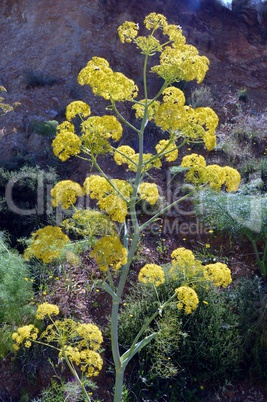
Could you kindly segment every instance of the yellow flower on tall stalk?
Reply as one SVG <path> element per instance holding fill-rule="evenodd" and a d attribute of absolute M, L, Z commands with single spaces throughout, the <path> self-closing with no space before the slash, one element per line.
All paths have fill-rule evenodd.
<path fill-rule="evenodd" d="M 39 305 L 36 312 L 36 318 L 40 320 L 44 319 L 47 315 L 47 317 L 51 317 L 53 315 L 58 315 L 59 313 L 59 309 L 57 305 L 51 304 L 46 302 L 44 303 Z"/>
<path fill-rule="evenodd" d="M 64 180 L 59 182 L 55 185 L 51 191 L 52 200 L 52 204 L 55 208 L 56 207 L 60 205 L 65 209 L 69 209 L 71 207 L 76 203 L 77 199 L 77 197 L 82 197 L 84 194 L 83 188 L 77 183 L 70 180 Z"/>
<path fill-rule="evenodd" d="M 74 117 L 78 116 L 82 118 L 86 118 L 87 117 L 91 114 L 91 110 L 89 105 L 82 101 L 74 101 L 69 104 L 66 109 L 66 117 L 68 121 L 72 120 Z"/>
<path fill-rule="evenodd" d="M 85 179 L 84 186 L 85 192 L 93 199 L 98 199 L 98 204 L 100 209 L 105 211 L 110 217 L 112 220 L 123 223 L 128 211 L 127 203 L 130 199 L 132 191 L 132 186 L 127 182 L 123 180 L 117 179 L 111 179 L 109 183 L 106 178 L 96 175 L 92 175 Z"/>
<path fill-rule="evenodd" d="M 125 21 L 122 25 L 118 27 L 118 34 L 119 38 L 122 43 L 130 43 L 135 39 L 138 34 L 139 29 L 139 25 L 133 22 L 127 21 Z"/>
<path fill-rule="evenodd" d="M 24 259 L 28 260 L 34 257 L 41 260 L 45 263 L 49 263 L 59 258 L 61 254 L 63 249 L 70 241 L 67 235 L 64 234 L 60 227 L 53 226 L 50 225 L 38 230 L 32 234 L 31 238 L 32 242 L 27 248 L 24 253 Z"/>
<path fill-rule="evenodd" d="M 147 283 L 154 284 L 155 286 L 159 286 L 165 282 L 165 276 L 164 271 L 161 266 L 160 266 L 156 264 L 146 264 L 140 271 L 138 275 L 138 277 L 139 281 L 145 284 L 149 284 Z"/>
<path fill-rule="evenodd" d="M 12 340 L 14 341 L 14 345 L 13 346 L 16 351 L 22 346 L 23 343 L 26 348 L 27 348 L 31 347 L 32 341 L 34 341 L 37 339 L 39 330 L 32 324 L 21 327 L 19 329 L 18 327 L 17 331 L 12 334 Z"/>
<path fill-rule="evenodd" d="M 150 204 L 153 205 L 158 201 L 159 195 L 158 189 L 156 184 L 154 183 L 148 183 L 144 182 L 142 183 L 141 183 L 138 189 L 138 194 L 139 194 L 141 199 L 146 201 Z"/>
<path fill-rule="evenodd" d="M 89 118 L 81 124 L 81 128 L 82 134 L 81 138 L 82 142 L 84 148 L 89 150 L 90 153 L 95 154 L 103 154 L 108 152 L 111 150 L 111 146 L 108 140 L 111 138 L 112 140 L 117 141 L 121 138 L 123 130 L 120 122 L 113 116 L 106 115 L 102 116 L 93 116 Z"/>
<path fill-rule="evenodd" d="M 55 139 L 53 140 L 52 145 L 54 154 L 63 162 L 67 160 L 72 156 L 78 155 L 81 151 L 81 146 L 82 142 L 80 138 L 75 134 L 73 132 L 69 131 L 65 130 L 67 131 L 62 131 L 57 134 Z"/>
<path fill-rule="evenodd" d="M 175 143 L 169 140 L 160 140 L 156 147 L 155 147 L 158 154 L 160 154 L 162 153 L 165 158 L 167 162 L 171 162 L 175 161 L 178 157 L 178 151 L 177 147 Z"/>
<path fill-rule="evenodd" d="M 151 121 L 153 119 L 156 112 L 160 105 L 160 102 L 158 101 L 153 101 L 150 105 L 151 99 L 146 99 L 148 100 L 141 100 L 137 103 L 135 103 L 132 107 L 135 111 L 135 117 L 139 119 L 142 119 L 144 116 L 144 112 L 146 104 L 148 105 L 149 104 L 147 113 L 147 117 L 148 121 Z"/>
<path fill-rule="evenodd" d="M 94 246 L 90 254 L 95 260 L 99 267 L 101 271 L 107 271 L 109 267 L 114 268 L 112 269 L 116 270 L 120 269 L 127 261 L 127 251 L 125 247 L 121 243 L 119 237 L 111 236 L 106 236 L 97 241 L 97 242 Z"/>
<path fill-rule="evenodd" d="M 181 166 L 189 169 L 186 173 L 186 180 L 193 183 L 194 184 L 202 184 L 205 180 L 206 166 L 206 162 L 203 156 L 196 154 L 189 154 L 191 155 L 187 155 L 182 159 Z"/>
<path fill-rule="evenodd" d="M 190 314 L 197 309 L 199 302 L 198 296 L 194 289 L 188 286 L 179 286 L 181 287 L 175 289 L 175 293 L 176 293 L 178 299 L 177 308 L 180 310 L 184 310 L 187 315 Z"/>

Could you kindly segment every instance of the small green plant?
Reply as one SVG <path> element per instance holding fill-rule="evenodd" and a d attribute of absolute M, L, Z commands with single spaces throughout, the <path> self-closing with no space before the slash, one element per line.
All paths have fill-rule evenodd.
<path fill-rule="evenodd" d="M 231 194 L 220 193 L 209 191 L 201 192 L 195 197 L 196 205 L 196 211 L 203 222 L 215 230 L 223 231 L 235 237 L 241 239 L 243 235 L 250 241 L 254 252 L 259 269 L 263 278 L 267 279 L 267 195 L 259 192 L 257 188 L 259 184 L 257 180 L 256 187 L 249 185 L 244 185 L 238 192 Z"/>
<path fill-rule="evenodd" d="M 5 114 L 11 111 L 13 111 L 13 107 L 8 104 L 4 103 L 4 99 L 1 95 L 0 97 L 0 116 Z M 6 87 L 4 87 L 0 85 L 0 93 L 7 92 L 5 88 Z"/>
<path fill-rule="evenodd" d="M 237 94 L 239 102 L 240 101 L 247 102 L 248 100 L 248 92 L 247 88 L 243 87 L 245 88 L 241 88 L 238 92 Z"/>
<path fill-rule="evenodd" d="M 213 102 L 213 98 L 212 96 L 211 89 L 207 86 L 202 84 L 201 86 L 195 88 L 191 91 L 190 102 L 193 108 L 202 107 L 212 106 Z"/>
<path fill-rule="evenodd" d="M 4 357 L 8 351 L 12 350 L 12 346 L 10 342 L 10 333 L 14 330 L 14 326 L 23 324 L 26 320 L 31 318 L 33 314 L 33 308 L 30 303 L 33 296 L 32 285 L 30 278 L 30 272 L 25 262 L 21 256 L 9 247 L 4 235 L 0 232 L 0 357 Z"/>
<path fill-rule="evenodd" d="M 59 123 L 55 120 L 43 121 L 36 120 L 32 120 L 29 126 L 30 130 L 31 130 L 37 134 L 44 136 L 51 139 L 51 138 L 55 137 L 56 132 L 56 128 L 58 124 Z"/>

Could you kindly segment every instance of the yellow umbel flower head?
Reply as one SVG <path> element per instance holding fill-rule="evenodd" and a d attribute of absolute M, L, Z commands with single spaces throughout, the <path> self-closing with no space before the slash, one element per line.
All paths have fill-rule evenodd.
<path fill-rule="evenodd" d="M 231 273 L 230 269 L 226 266 L 228 265 L 218 262 L 213 264 L 209 264 L 203 267 L 203 274 L 205 279 L 210 281 L 212 282 L 214 286 L 221 286 L 225 288 L 226 287 L 232 282 Z"/>
<path fill-rule="evenodd" d="M 155 286 L 159 286 L 165 282 L 165 275 L 163 270 L 161 266 L 154 264 L 146 264 L 140 271 L 138 275 L 138 277 L 139 281 L 145 284 L 149 284 L 147 283 L 154 284 Z"/>
<path fill-rule="evenodd" d="M 124 222 L 128 210 L 127 203 L 130 199 L 132 191 L 132 186 L 124 180 L 116 179 L 112 179 L 109 184 L 108 180 L 103 177 L 96 175 L 92 175 L 85 179 L 84 186 L 85 192 L 93 199 L 98 199 L 98 204 L 100 209 L 105 211 L 110 217 L 113 220 L 119 222 Z M 113 188 L 112 183 L 114 186 Z"/>
<path fill-rule="evenodd" d="M 186 174 L 186 180 L 193 183 L 194 184 L 201 184 L 206 181 L 205 180 L 205 174 L 206 162 L 203 156 L 194 153 L 183 157 L 181 164 L 182 167 L 187 168 L 189 169 L 187 173 Z"/>
<path fill-rule="evenodd" d="M 122 43 L 130 43 L 135 39 L 138 34 L 139 29 L 139 25 L 133 22 L 127 21 L 125 21 L 122 25 L 118 27 L 118 35 Z"/>
<path fill-rule="evenodd" d="M 138 193 L 141 199 L 146 201 L 150 204 L 153 205 L 158 201 L 159 195 L 158 189 L 156 184 L 154 183 L 148 183 L 145 182 L 141 183 L 138 189 Z"/>
<path fill-rule="evenodd" d="M 155 147 L 158 154 L 162 154 L 165 158 L 167 162 L 171 162 L 175 161 L 178 157 L 178 151 L 177 147 L 175 143 L 169 140 L 160 140 L 156 147 Z"/>
<path fill-rule="evenodd" d="M 45 263 L 49 263 L 59 258 L 61 254 L 62 250 L 70 241 L 67 235 L 65 235 L 59 227 L 49 225 L 44 228 L 40 229 L 33 233 L 31 237 L 33 239 L 29 247 L 25 250 L 24 257 L 27 260 L 34 257 L 41 260 Z"/>
<path fill-rule="evenodd" d="M 34 341 L 37 339 L 39 330 L 33 325 L 31 324 L 18 328 L 17 331 L 12 334 L 12 339 L 14 342 L 13 348 L 17 351 L 22 345 L 23 343 L 26 348 L 27 348 L 31 347 L 32 341 Z"/>
<path fill-rule="evenodd" d="M 145 17 L 144 23 L 145 27 L 149 30 L 155 30 L 160 28 L 161 29 L 165 28 L 168 24 L 167 23 L 166 17 L 164 15 L 155 13 L 156 12 L 153 12 L 151 13 Z"/>
<path fill-rule="evenodd" d="M 103 338 L 102 333 L 98 326 L 94 324 L 90 323 L 81 323 L 77 325 L 76 331 L 78 335 L 78 336 L 82 338 L 83 346 L 85 340 L 86 348 L 96 351 L 98 350 L 103 342 Z"/>
<path fill-rule="evenodd" d="M 78 155 L 80 152 L 81 143 L 82 143 L 81 139 L 75 134 L 75 130 L 74 125 L 67 121 L 66 121 L 57 126 L 57 130 L 56 138 L 53 140 L 52 145 L 54 154 L 63 162 L 70 158 L 72 156 Z"/>
<path fill-rule="evenodd" d="M 148 121 L 151 121 L 153 119 L 156 112 L 160 105 L 160 103 L 159 101 L 155 101 L 150 104 L 149 104 L 151 100 L 149 98 L 147 101 L 148 106 L 147 109 L 147 117 Z M 132 106 L 132 110 L 133 108 L 135 111 L 135 117 L 141 119 L 144 117 L 144 113 L 146 104 L 146 100 L 142 100 Z"/>
<path fill-rule="evenodd" d="M 199 301 L 198 296 L 194 289 L 188 286 L 182 286 L 180 287 L 175 289 L 175 292 L 177 296 L 178 300 L 177 308 L 180 310 L 184 310 L 186 314 L 189 314 L 193 312 L 198 307 Z"/>
<path fill-rule="evenodd" d="M 172 252 L 171 256 L 172 260 L 171 259 L 172 266 L 170 269 L 169 273 L 171 277 L 176 278 L 182 273 L 189 277 L 194 276 L 192 275 L 197 275 L 200 269 L 201 265 L 200 261 L 196 260 L 194 255 L 192 251 L 183 247 L 179 247 Z"/>
<path fill-rule="evenodd" d="M 112 267 L 114 270 L 118 270 L 123 265 L 127 262 L 127 251 L 125 247 L 121 243 L 119 237 L 111 236 L 105 236 L 98 241 L 95 245 L 90 255 L 94 258 L 99 267 L 101 271 L 107 271 L 108 267 Z"/>
<path fill-rule="evenodd" d="M 108 152 L 112 149 L 108 140 L 111 138 L 112 140 L 117 141 L 121 138 L 123 129 L 120 123 L 114 116 L 105 115 L 100 117 L 98 116 L 94 116 L 89 118 L 81 124 L 82 131 L 82 135 L 81 137 L 83 145 L 90 153 L 95 154 L 103 154 Z"/>
<path fill-rule="evenodd" d="M 64 180 L 59 182 L 55 185 L 51 191 L 52 200 L 52 204 L 55 208 L 56 207 L 60 205 L 65 209 L 69 209 L 71 207 L 76 203 L 77 197 L 82 197 L 84 194 L 83 188 L 77 183 L 70 180 Z"/>
<path fill-rule="evenodd" d="M 36 318 L 40 320 L 44 319 L 46 316 L 50 317 L 53 315 L 58 315 L 59 313 L 59 309 L 57 305 L 51 304 L 46 302 L 44 303 L 39 305 L 36 312 Z"/>
<path fill-rule="evenodd" d="M 84 118 L 88 117 L 91 113 L 91 110 L 89 105 L 82 101 L 74 101 L 67 106 L 66 111 L 66 116 L 67 120 L 71 120 L 78 115 L 80 118 Z"/>

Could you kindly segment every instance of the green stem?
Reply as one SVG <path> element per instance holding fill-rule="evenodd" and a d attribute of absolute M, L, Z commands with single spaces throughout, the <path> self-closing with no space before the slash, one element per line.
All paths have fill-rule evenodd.
<path fill-rule="evenodd" d="M 88 394 L 85 388 L 83 383 L 80 378 L 76 370 L 69 360 L 63 348 L 63 355 L 66 362 L 71 372 L 80 386 L 84 395 L 86 401 L 91 402 L 91 399 Z"/>

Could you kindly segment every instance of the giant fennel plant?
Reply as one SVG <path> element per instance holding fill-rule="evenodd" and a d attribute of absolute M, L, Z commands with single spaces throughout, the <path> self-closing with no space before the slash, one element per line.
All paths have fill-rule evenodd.
<path fill-rule="evenodd" d="M 178 151 L 182 146 L 191 142 L 202 141 L 208 150 L 212 150 L 216 142 L 215 131 L 219 121 L 216 114 L 210 107 L 201 107 L 194 109 L 186 104 L 184 93 L 175 86 L 180 80 L 202 82 L 209 67 L 209 60 L 200 54 L 194 46 L 187 44 L 180 26 L 169 24 L 162 14 L 151 13 L 144 20 L 145 35 L 139 35 L 139 24 L 127 21 L 118 27 L 118 35 L 122 43 L 132 43 L 143 54 L 143 97 L 138 96 L 140 91 L 136 83 L 122 73 L 113 71 L 107 60 L 100 57 L 93 57 L 79 73 L 78 82 L 82 85 L 89 85 L 94 95 L 107 100 L 106 114 L 99 116 L 92 115 L 91 107 L 83 101 L 74 101 L 66 107 L 66 120 L 57 127 L 57 134 L 52 143 L 54 154 L 63 162 L 75 156 L 88 162 L 93 171 L 85 180 L 83 185 L 69 180 L 59 181 L 51 191 L 53 206 L 71 210 L 75 213 L 60 225 L 41 228 L 32 235 L 31 243 L 25 251 L 25 258 L 36 257 L 48 263 L 61 257 L 72 243 L 66 232 L 69 228 L 80 237 L 90 238 L 92 255 L 99 267 L 103 279 L 99 284 L 111 295 L 111 346 L 115 372 L 114 402 L 121 402 L 125 368 L 134 355 L 156 337 L 155 333 L 145 336 L 145 331 L 154 318 L 162 314 L 165 307 L 171 302 L 177 301 L 177 308 L 190 315 L 198 306 L 198 295 L 189 276 L 184 275 L 185 281 L 167 300 L 159 302 L 158 307 L 137 332 L 131 347 L 125 352 L 121 351 L 118 333 L 118 320 L 122 298 L 135 254 L 143 231 L 164 212 L 192 194 L 191 190 L 169 205 L 164 204 L 144 221 L 138 214 L 140 202 L 144 202 L 155 206 L 160 198 L 158 188 L 153 179 L 153 171 L 162 167 L 162 159 L 171 162 L 178 160 Z M 185 180 L 199 186 L 210 186 L 218 190 L 224 185 L 228 191 L 236 191 L 239 185 L 240 175 L 234 168 L 213 165 L 208 167 L 204 158 L 196 153 L 184 157 L 180 164 L 185 173 Z M 224 264 L 218 263 L 203 267 L 200 263 L 196 263 L 189 250 L 180 247 L 172 252 L 172 270 L 183 270 L 184 260 L 192 259 L 192 271 L 196 271 L 200 280 L 210 280 L 217 286 L 227 286 L 231 281 L 230 269 Z M 164 271 L 160 265 L 148 263 L 139 271 L 138 280 L 155 288 L 164 283 Z M 72 371 L 81 361 L 81 355 L 89 346 L 83 342 L 78 345 L 62 345 L 58 347 L 60 358 L 65 358 Z M 109 177 L 100 164 L 104 157 L 114 159 L 115 164 L 125 166 L 129 172 L 130 181 Z M 154 153 L 145 153 L 144 140 L 150 135 L 146 127 L 150 121 L 160 128 L 163 138 L 159 140 Z M 78 197 L 89 197 L 96 202 L 99 210 L 79 209 L 75 208 Z M 135 135 L 138 144 L 136 150 L 122 141 L 123 126 Z M 150 94 L 147 82 L 148 74 L 159 77 L 162 84 L 157 93 Z M 45 333 L 45 342 L 55 341 L 55 330 L 61 331 L 61 324 L 54 320 Z M 121 111 L 121 103 L 125 103 L 134 110 L 136 125 L 127 119 Z M 99 371 L 101 365 L 99 356 L 97 360 L 87 360 L 88 365 L 97 366 L 97 370 L 86 371 L 89 376 Z M 27 337 L 38 341 L 37 331 L 32 327 L 27 329 Z M 14 336 L 16 349 L 24 344 L 18 338 L 24 330 L 18 329 Z M 150 58 L 154 65 L 149 69 Z M 27 340 L 24 346 L 30 346 Z"/>

